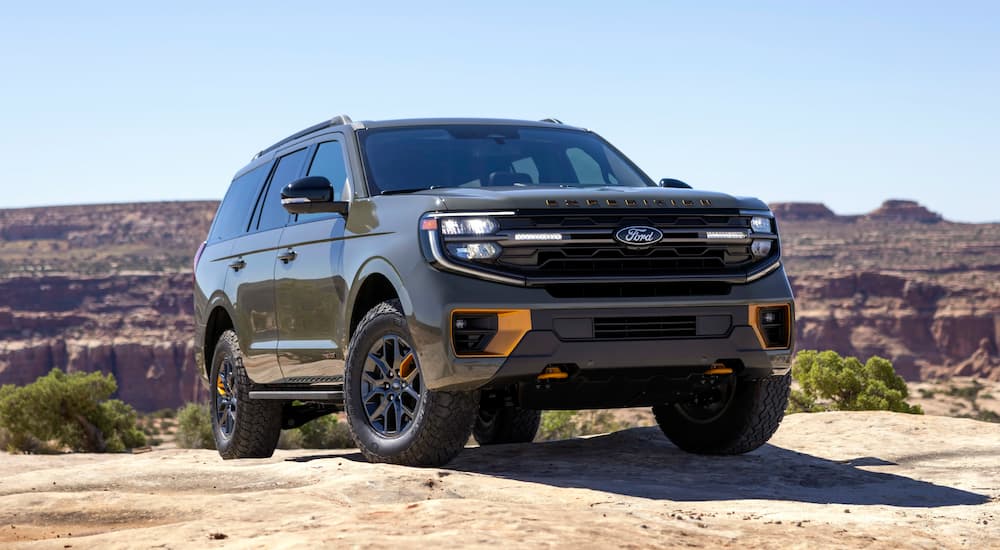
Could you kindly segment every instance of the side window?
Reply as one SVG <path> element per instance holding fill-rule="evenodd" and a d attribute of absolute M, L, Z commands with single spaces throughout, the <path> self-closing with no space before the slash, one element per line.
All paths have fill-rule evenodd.
<path fill-rule="evenodd" d="M 319 144 L 308 171 L 308 176 L 322 176 L 327 178 L 332 185 L 335 202 L 341 200 L 348 178 L 342 146 L 339 141 L 330 141 Z M 313 221 L 337 216 L 337 214 L 323 213 L 314 214 L 298 214 L 297 222 Z"/>
<path fill-rule="evenodd" d="M 307 175 L 312 176 L 324 176 L 331 182 L 334 192 L 334 201 L 340 201 L 347 179 L 347 172 L 341 142 L 331 141 L 322 143 L 318 147 Z"/>
<path fill-rule="evenodd" d="M 247 231 L 251 216 L 253 212 L 254 203 L 264 179 L 269 172 L 270 164 L 266 164 L 246 173 L 233 181 L 217 212 L 208 240 L 210 242 L 217 242 L 238 236 Z"/>
<path fill-rule="evenodd" d="M 298 176 L 306 156 L 306 149 L 301 149 L 280 158 L 272 176 L 263 204 L 257 228 L 261 231 L 277 228 L 286 225 L 291 215 L 281 206 L 281 190 Z"/>
<path fill-rule="evenodd" d="M 574 147 L 567 150 L 566 155 L 570 162 L 577 177 L 577 182 L 583 185 L 605 185 L 603 173 L 599 163 L 590 155 L 582 149 Z"/>

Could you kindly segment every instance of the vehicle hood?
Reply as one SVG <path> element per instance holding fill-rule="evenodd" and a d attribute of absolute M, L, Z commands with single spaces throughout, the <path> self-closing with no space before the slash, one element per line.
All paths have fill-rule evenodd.
<path fill-rule="evenodd" d="M 482 188 L 446 188 L 423 191 L 418 194 L 435 196 L 446 210 L 462 211 L 516 209 L 600 208 L 610 210 L 616 208 L 750 209 L 755 210 L 768 210 L 768 206 L 758 199 L 746 197 L 735 197 L 727 194 L 700 190 L 651 187 L 597 187 L 579 188 L 502 186 Z"/>

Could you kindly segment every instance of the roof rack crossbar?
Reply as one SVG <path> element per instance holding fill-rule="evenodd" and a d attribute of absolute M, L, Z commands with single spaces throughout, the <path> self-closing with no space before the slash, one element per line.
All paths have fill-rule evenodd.
<path fill-rule="evenodd" d="M 314 125 L 293 134 L 262 150 L 253 158 L 258 158 L 266 153 L 276 149 L 285 144 L 315 132 L 327 128 L 340 125 L 353 123 L 352 119 L 349 116 L 341 114 L 336 116 L 331 119 Z"/>
<path fill-rule="evenodd" d="M 556 124 L 564 124 L 561 120 L 554 118 L 545 118 L 540 120 L 540 122 L 546 122 Z"/>

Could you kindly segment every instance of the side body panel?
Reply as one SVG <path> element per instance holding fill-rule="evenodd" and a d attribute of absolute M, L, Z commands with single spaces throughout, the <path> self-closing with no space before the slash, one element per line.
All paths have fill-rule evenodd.
<path fill-rule="evenodd" d="M 278 332 L 275 305 L 274 274 L 279 242 L 283 228 L 255 233 L 236 239 L 230 256 L 223 261 L 229 263 L 241 261 L 246 265 L 240 270 L 230 269 L 225 284 L 225 294 L 229 296 L 236 315 L 233 320 L 245 358 L 245 366 L 248 376 L 256 382 L 263 383 L 278 381 L 283 377 L 277 359 Z"/>

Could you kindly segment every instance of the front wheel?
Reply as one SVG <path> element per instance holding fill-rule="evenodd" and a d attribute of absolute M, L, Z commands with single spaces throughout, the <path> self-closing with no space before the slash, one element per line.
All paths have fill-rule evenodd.
<path fill-rule="evenodd" d="M 345 408 L 352 437 L 367 460 L 411 466 L 439 466 L 448 462 L 462 450 L 470 435 L 478 402 L 476 393 L 433 391 L 426 387 L 421 367 L 399 302 L 394 300 L 381 303 L 368 312 L 361 321 L 350 343 L 345 368 Z"/>
<path fill-rule="evenodd" d="M 713 455 L 731 455 L 742 454 L 756 449 L 766 443 L 775 432 L 784 416 L 790 390 L 791 376 L 787 375 L 755 380 L 732 380 L 733 387 L 728 388 L 722 401 L 708 405 L 680 404 L 669 404 L 654 406 L 653 410 L 657 423 L 666 436 L 681 449 L 693 453 Z"/>

